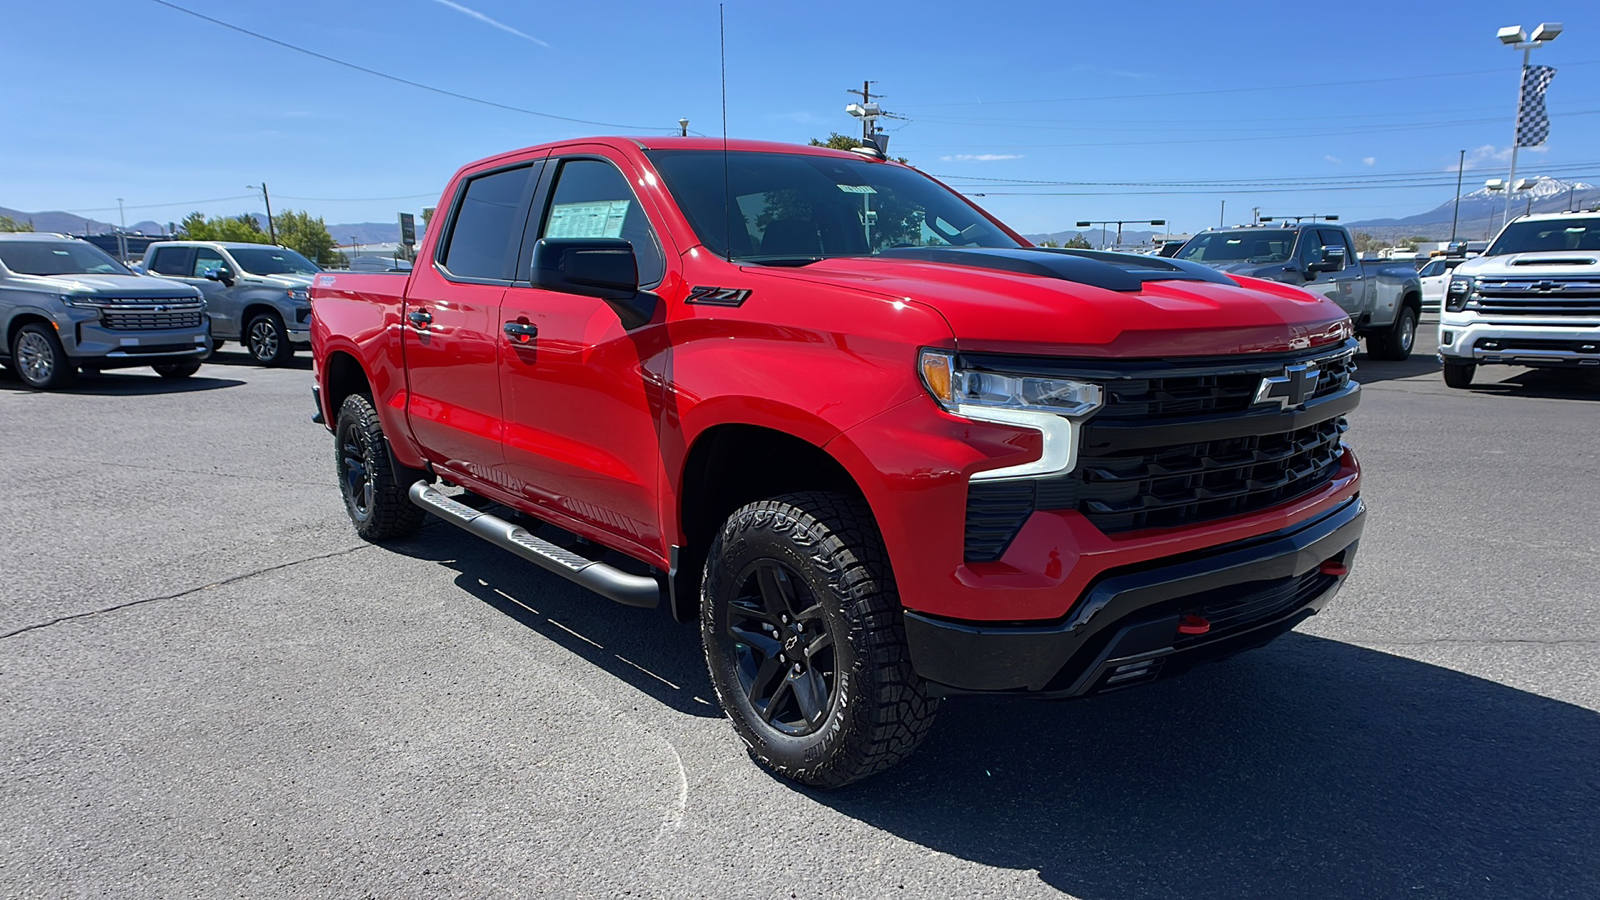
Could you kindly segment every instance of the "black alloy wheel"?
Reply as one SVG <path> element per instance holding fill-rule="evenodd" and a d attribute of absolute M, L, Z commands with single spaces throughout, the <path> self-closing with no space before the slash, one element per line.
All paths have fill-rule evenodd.
<path fill-rule="evenodd" d="M 739 577 L 740 591 L 731 603 L 726 631 L 733 643 L 738 681 L 746 698 L 765 724 L 784 734 L 798 737 L 815 733 L 835 699 L 837 676 L 833 640 L 822 608 L 796 572 L 777 559 L 759 559 L 747 565 Z"/>
<path fill-rule="evenodd" d="M 289 343 L 281 317 L 275 312 L 262 312 L 251 319 L 246 328 L 245 344 L 253 360 L 259 364 L 267 366 L 286 366 L 293 357 L 293 346 Z"/>
<path fill-rule="evenodd" d="M 426 512 L 409 500 L 408 491 L 412 483 L 425 477 L 426 473 L 404 467 L 393 460 L 372 402 L 367 396 L 358 394 L 347 397 L 340 406 L 335 428 L 335 464 L 342 497 L 358 535 L 366 540 L 375 542 L 411 534 L 421 526 Z"/>

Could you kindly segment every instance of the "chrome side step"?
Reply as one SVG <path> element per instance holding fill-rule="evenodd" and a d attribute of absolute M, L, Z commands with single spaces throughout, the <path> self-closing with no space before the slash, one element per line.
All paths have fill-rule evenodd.
<path fill-rule="evenodd" d="M 533 535 L 522 527 L 454 500 L 420 479 L 408 491 L 412 502 L 445 521 L 614 601 L 631 607 L 654 608 L 660 603 L 661 585 L 654 577 L 630 574 L 607 564 L 586 558 Z"/>

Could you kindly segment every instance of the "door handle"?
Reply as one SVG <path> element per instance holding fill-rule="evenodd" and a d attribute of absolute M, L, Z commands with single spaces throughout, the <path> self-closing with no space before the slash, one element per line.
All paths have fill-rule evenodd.
<path fill-rule="evenodd" d="M 433 320 L 431 313 L 426 310 L 416 310 L 408 313 L 407 318 L 414 326 L 420 329 L 425 329 Z"/>
<path fill-rule="evenodd" d="M 503 332 L 516 344 L 526 344 L 532 341 L 537 335 L 537 326 L 527 322 L 506 322 L 503 326 Z"/>

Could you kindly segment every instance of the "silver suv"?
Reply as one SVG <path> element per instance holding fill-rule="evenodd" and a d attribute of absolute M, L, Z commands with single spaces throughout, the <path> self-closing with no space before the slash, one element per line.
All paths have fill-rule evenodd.
<path fill-rule="evenodd" d="M 202 297 L 195 287 L 135 273 L 93 245 L 67 235 L 43 233 L 0 233 L 0 335 L 5 336 L 0 356 L 28 387 L 38 390 L 66 387 L 79 371 L 150 365 L 165 378 L 185 378 L 195 373 L 212 348 Z"/>
<path fill-rule="evenodd" d="M 274 367 L 289 363 L 297 347 L 308 348 L 311 306 L 307 293 L 313 276 L 322 269 L 293 250 L 269 245 L 225 242 L 177 241 L 154 243 L 147 248 L 143 262 L 143 270 L 160 277 L 180 280 L 203 291 L 210 314 L 214 349 L 231 339 L 241 342 L 257 363 Z"/>

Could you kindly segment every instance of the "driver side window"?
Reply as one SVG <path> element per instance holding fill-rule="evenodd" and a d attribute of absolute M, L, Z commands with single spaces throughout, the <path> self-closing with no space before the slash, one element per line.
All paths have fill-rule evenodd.
<path fill-rule="evenodd" d="M 664 258 L 652 227 L 627 181 L 619 170 L 608 162 L 592 159 L 570 159 L 560 164 L 551 201 L 539 234 L 540 238 L 622 238 L 632 244 L 637 262 L 640 285 L 647 287 L 658 283 L 664 275 Z"/>
<path fill-rule="evenodd" d="M 219 270 L 226 268 L 226 264 L 221 256 L 215 251 L 208 248 L 199 248 L 195 256 L 192 271 L 189 277 L 203 278 L 207 270 L 215 269 Z"/>
<path fill-rule="evenodd" d="M 1309 272 L 1309 267 L 1321 259 L 1324 245 L 1320 237 L 1320 233 L 1312 228 L 1301 232 L 1298 259 L 1301 266 Z"/>

